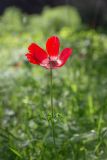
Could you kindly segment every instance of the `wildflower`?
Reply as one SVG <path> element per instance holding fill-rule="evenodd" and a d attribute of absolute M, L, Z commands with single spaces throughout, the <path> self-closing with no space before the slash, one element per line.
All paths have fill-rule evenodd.
<path fill-rule="evenodd" d="M 58 37 L 54 36 L 53 36 L 49 38 L 46 43 L 46 51 L 39 46 L 37 44 L 33 43 L 28 47 L 29 53 L 26 54 L 26 56 L 29 62 L 34 64 L 39 65 L 47 69 L 56 69 L 64 65 L 72 53 L 72 49 L 70 48 L 64 48 L 60 54 L 59 55 L 59 51 L 60 43 Z"/>

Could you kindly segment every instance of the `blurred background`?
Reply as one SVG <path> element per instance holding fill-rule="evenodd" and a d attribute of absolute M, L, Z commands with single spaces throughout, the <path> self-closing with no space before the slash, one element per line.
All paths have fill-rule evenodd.
<path fill-rule="evenodd" d="M 85 0 L 52 0 L 54 1 L 46 0 L 30 0 L 32 1 L 26 0 L 1 0 L 0 3 L 0 14 L 3 14 L 6 8 L 13 6 L 19 8 L 25 13 L 29 14 L 38 13 L 38 14 L 42 12 L 43 8 L 46 6 L 52 7 L 64 5 L 70 5 L 75 7 L 78 11 L 84 23 L 88 23 L 91 27 L 104 26 L 102 27 L 107 26 L 107 9 L 106 11 L 107 5 L 107 1 L 105 0 L 89 0 L 91 1 Z"/>
<path fill-rule="evenodd" d="M 107 0 L 46 0 L 0 0 L 0 160 L 71 160 L 107 160 L 107 29 Z M 50 122 L 50 115 L 51 111 L 50 104 L 50 72 L 41 67 L 29 63 L 25 58 L 25 54 L 30 43 L 35 42 L 45 49 L 45 44 L 48 37 L 53 35 L 57 35 L 60 39 L 61 43 L 60 51 L 65 47 L 69 47 L 73 48 L 73 54 L 64 66 L 58 70 L 53 70 L 53 82 L 54 92 L 53 90 L 55 115 L 54 119 L 55 123 L 55 130 L 56 142 L 57 156 L 56 158 L 53 146 Z"/>

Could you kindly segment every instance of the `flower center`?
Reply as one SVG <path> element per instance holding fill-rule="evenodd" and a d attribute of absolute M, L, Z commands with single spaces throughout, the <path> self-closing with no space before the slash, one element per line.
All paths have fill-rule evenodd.
<path fill-rule="evenodd" d="M 57 61 L 55 60 L 50 60 L 49 62 L 50 66 L 53 66 L 57 64 Z"/>
<path fill-rule="evenodd" d="M 52 69 L 55 68 L 61 63 L 59 59 L 57 58 L 59 57 L 48 57 L 48 58 L 42 61 L 41 66 L 42 66 L 48 69 Z"/>

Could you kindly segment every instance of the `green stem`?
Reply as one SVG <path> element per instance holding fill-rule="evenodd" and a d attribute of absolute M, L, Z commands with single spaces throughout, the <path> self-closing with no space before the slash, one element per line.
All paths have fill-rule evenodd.
<path fill-rule="evenodd" d="M 53 100 L 53 75 L 52 68 L 51 66 L 50 72 L 51 80 L 50 87 L 50 91 L 51 105 L 51 114 L 52 118 L 51 116 L 52 129 L 52 133 L 54 146 L 56 149 L 55 145 L 56 147 L 55 136 L 55 130 L 54 117 L 54 113 Z"/>

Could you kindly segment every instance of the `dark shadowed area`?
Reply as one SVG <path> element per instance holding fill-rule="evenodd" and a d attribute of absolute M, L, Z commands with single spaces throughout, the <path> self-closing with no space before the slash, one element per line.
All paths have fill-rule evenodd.
<path fill-rule="evenodd" d="M 45 6 L 49 6 L 53 7 L 63 5 L 71 5 L 75 7 L 76 7 L 80 14 L 82 18 L 83 22 L 87 23 L 88 24 L 92 27 L 103 26 L 107 26 L 107 1 L 105 0 L 1 0 L 0 3 L 0 14 L 3 14 L 4 10 L 8 7 L 10 7 L 12 6 L 20 8 L 23 12 L 30 14 L 37 13 L 41 13 L 43 9 Z"/>

